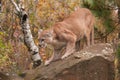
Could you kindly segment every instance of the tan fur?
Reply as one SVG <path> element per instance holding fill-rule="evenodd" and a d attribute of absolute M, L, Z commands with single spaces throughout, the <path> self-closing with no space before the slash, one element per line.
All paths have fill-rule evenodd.
<path fill-rule="evenodd" d="M 60 58 L 61 56 L 61 59 L 63 59 L 72 54 L 75 50 L 76 42 L 78 46 L 79 45 L 81 44 L 78 44 L 81 38 L 86 37 L 87 45 L 88 46 L 92 45 L 93 43 L 94 45 L 94 17 L 90 11 L 91 10 L 89 10 L 85 8 L 79 8 L 68 17 L 63 20 L 62 22 L 58 22 L 51 27 L 53 28 L 44 31 L 39 34 L 39 40 L 42 40 L 40 43 L 40 45 L 43 40 L 44 43 L 51 44 L 54 48 L 54 52 L 51 58 L 47 61 L 46 62 L 45 64 L 47 65 L 48 64 L 52 61 L 59 58 L 56 58 L 58 57 L 57 55 L 59 55 Z M 65 48 L 65 54 L 63 55 L 61 55 L 60 51 L 64 46 Z"/>

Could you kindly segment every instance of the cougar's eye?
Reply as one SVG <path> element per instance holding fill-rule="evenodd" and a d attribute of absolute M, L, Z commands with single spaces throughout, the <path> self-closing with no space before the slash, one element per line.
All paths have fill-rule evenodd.
<path fill-rule="evenodd" d="M 46 39 L 40 39 L 41 43 L 42 42 Z"/>
<path fill-rule="evenodd" d="M 39 40 L 40 43 L 44 41 L 46 39 L 42 38 L 40 39 Z"/>

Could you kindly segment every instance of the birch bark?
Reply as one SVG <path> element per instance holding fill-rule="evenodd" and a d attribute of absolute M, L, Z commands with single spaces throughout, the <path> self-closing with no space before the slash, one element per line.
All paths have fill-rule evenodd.
<path fill-rule="evenodd" d="M 14 0 L 10 0 L 11 2 L 14 6 L 17 12 L 18 13 L 16 13 L 18 17 L 19 15 L 20 22 L 21 20 L 20 24 L 22 28 L 22 31 L 24 35 L 24 42 L 31 54 L 31 57 L 33 61 L 33 67 L 35 68 L 41 64 L 41 58 L 39 54 L 39 50 L 37 46 L 35 45 L 32 34 L 30 28 L 28 15 L 24 9 L 19 7 L 18 6 L 15 2 Z"/>

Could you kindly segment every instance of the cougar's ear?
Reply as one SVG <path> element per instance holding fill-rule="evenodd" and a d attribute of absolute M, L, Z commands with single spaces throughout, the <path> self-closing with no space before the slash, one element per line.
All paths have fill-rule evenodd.
<path fill-rule="evenodd" d="M 43 30 L 41 29 L 38 30 L 38 35 L 40 35 Z"/>

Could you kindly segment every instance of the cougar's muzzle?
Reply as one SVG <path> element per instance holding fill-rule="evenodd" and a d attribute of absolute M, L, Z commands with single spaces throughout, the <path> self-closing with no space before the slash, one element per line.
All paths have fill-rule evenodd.
<path fill-rule="evenodd" d="M 39 39 L 39 47 L 44 47 L 44 49 L 47 45 L 47 42 L 46 44 L 45 39 Z"/>

